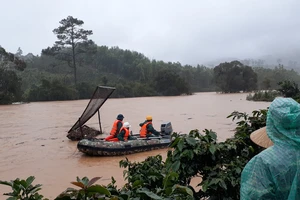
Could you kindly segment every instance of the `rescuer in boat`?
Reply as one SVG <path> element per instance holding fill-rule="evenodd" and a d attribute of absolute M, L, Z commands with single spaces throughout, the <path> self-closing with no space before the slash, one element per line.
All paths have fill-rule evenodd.
<path fill-rule="evenodd" d="M 121 132 L 120 131 L 123 125 L 123 121 L 124 117 L 122 114 L 119 114 L 113 124 L 113 127 L 112 128 L 109 136 L 104 139 L 107 141 L 118 141 L 117 135 L 119 135 L 117 134 Z"/>
<path fill-rule="evenodd" d="M 147 116 L 145 121 L 144 122 L 139 124 L 140 128 L 141 126 L 140 132 L 140 136 L 141 138 L 152 137 L 156 137 L 160 136 L 160 132 L 156 131 L 153 127 L 152 120 L 152 116 Z"/>
<path fill-rule="evenodd" d="M 121 132 L 117 135 L 117 139 L 120 141 L 136 140 L 136 138 L 130 135 L 130 130 L 129 130 L 131 126 L 129 123 L 130 122 L 125 122 L 123 125 L 123 126 L 120 131 Z"/>

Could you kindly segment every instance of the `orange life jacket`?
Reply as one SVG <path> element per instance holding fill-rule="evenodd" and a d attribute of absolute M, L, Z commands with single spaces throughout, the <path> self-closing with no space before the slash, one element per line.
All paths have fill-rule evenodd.
<path fill-rule="evenodd" d="M 130 130 L 124 127 L 123 126 L 120 130 L 120 133 L 123 129 L 125 131 L 124 140 L 125 141 L 127 141 L 129 136 L 130 131 L 129 133 L 129 131 Z"/>
<path fill-rule="evenodd" d="M 111 130 L 110 135 L 114 136 L 115 137 L 116 137 L 118 133 L 117 130 L 117 126 L 118 122 L 121 122 L 123 126 L 123 122 L 120 120 L 115 120 L 115 123 L 114 121 L 113 126 Z"/>
<path fill-rule="evenodd" d="M 148 122 L 144 123 L 140 130 L 140 137 L 144 137 L 142 138 L 146 137 L 147 133 L 147 126 L 148 124 L 152 124 L 152 122 Z"/>

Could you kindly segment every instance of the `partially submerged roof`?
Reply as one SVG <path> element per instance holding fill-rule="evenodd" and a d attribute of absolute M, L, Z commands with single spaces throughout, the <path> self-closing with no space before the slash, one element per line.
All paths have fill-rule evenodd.
<path fill-rule="evenodd" d="M 109 97 L 112 94 L 116 88 L 112 87 L 101 86 L 97 86 L 87 106 L 81 116 L 68 132 L 75 130 L 80 127 L 84 125 L 101 107 Z"/>

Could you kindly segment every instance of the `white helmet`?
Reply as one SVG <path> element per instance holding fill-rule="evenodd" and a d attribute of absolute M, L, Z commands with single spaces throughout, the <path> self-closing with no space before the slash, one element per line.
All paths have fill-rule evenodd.
<path fill-rule="evenodd" d="M 130 128 L 132 126 L 128 123 L 130 122 L 124 122 L 123 126 L 126 128 Z"/>

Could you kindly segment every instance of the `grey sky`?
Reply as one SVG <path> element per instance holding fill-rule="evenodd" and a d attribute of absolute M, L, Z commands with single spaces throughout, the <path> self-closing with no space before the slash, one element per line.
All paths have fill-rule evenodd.
<path fill-rule="evenodd" d="M 115 46 L 140 52 L 152 59 L 179 62 L 186 64 L 204 63 L 211 60 L 229 57 L 240 58 L 254 58 L 270 54 L 280 54 L 300 50 L 300 0 L 180 0 L 92 0 L 12 0 L 6 1 L 2 0 L 0 10 L 1 27 L 0 36 L 0 45 L 14 53 L 20 46 L 25 54 L 31 52 L 36 55 L 40 53 L 42 49 L 53 45 L 56 39 L 52 30 L 59 26 L 59 21 L 70 15 L 84 21 L 83 28 L 93 30 L 92 39 L 99 45 Z"/>

